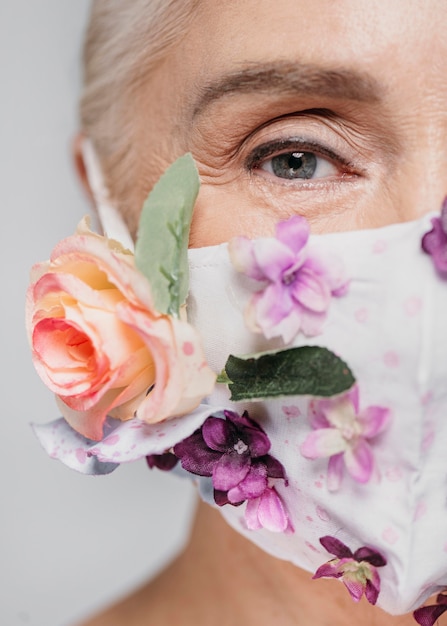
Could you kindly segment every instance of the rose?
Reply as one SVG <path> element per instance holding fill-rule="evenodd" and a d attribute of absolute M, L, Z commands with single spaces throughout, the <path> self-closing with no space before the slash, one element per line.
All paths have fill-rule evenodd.
<path fill-rule="evenodd" d="M 76 234 L 60 242 L 53 251 L 49 261 L 35 265 L 32 270 L 30 286 L 27 293 L 27 330 L 37 371 L 44 382 L 56 395 L 59 407 L 70 426 L 89 439 L 100 440 L 103 435 L 103 425 L 107 414 L 122 421 L 137 417 L 144 422 L 153 423 L 189 413 L 212 391 L 216 377 L 206 363 L 197 333 L 186 321 L 154 311 L 148 280 L 134 267 L 134 256 L 117 242 L 92 233 L 85 218 L 78 227 Z"/>

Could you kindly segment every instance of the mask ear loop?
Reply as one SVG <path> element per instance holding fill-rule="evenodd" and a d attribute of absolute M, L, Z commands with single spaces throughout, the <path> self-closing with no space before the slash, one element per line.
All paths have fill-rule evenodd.
<path fill-rule="evenodd" d="M 91 189 L 100 222 L 106 237 L 118 241 L 126 248 L 132 251 L 134 250 L 134 244 L 129 231 L 125 222 L 118 210 L 110 201 L 108 190 L 105 184 L 100 164 L 93 145 L 90 139 L 85 138 L 82 143 L 82 154 L 86 171 L 87 179 Z"/>

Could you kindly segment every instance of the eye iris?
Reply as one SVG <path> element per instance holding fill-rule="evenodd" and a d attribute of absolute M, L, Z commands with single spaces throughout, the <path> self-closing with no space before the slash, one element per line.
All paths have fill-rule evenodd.
<path fill-rule="evenodd" d="M 289 179 L 299 178 L 304 179 L 309 179 L 314 176 L 317 166 L 317 159 L 315 154 L 310 152 L 292 152 L 278 155 L 272 158 L 272 169 L 274 174 L 279 177 Z"/>

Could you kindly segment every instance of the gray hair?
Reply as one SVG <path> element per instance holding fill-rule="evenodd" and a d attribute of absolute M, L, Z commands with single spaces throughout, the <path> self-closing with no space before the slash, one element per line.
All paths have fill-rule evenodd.
<path fill-rule="evenodd" d="M 127 213 L 129 200 L 133 196 L 132 187 L 135 183 L 134 173 L 139 158 L 135 150 L 137 129 L 134 120 L 136 113 L 135 104 L 138 100 L 138 90 L 150 74 L 165 57 L 167 53 L 186 33 L 195 8 L 200 0 L 92 0 L 91 12 L 85 38 L 83 55 L 84 85 L 80 105 L 81 130 L 92 140 L 104 171 L 106 183 L 117 206 L 123 213 Z"/>

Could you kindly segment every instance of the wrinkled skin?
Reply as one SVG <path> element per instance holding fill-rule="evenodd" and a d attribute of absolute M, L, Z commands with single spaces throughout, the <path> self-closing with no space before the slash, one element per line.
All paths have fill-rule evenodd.
<path fill-rule="evenodd" d="M 203 184 L 195 212 L 192 246 L 215 244 L 236 235 L 258 236 L 273 233 L 276 222 L 298 212 L 308 218 L 314 232 L 364 228 L 413 219 L 428 211 L 438 209 L 447 190 L 445 166 L 447 154 L 447 37 L 447 6 L 443 0 L 367 0 L 318 0 L 314 2 L 257 0 L 218 2 L 202 2 L 192 28 L 149 81 L 141 120 L 141 171 L 137 180 L 142 181 L 140 201 L 165 168 L 182 153 L 190 149 L 198 163 Z M 288 180 L 271 173 L 272 157 L 301 150 L 315 153 L 318 165 L 313 178 Z M 228 82 L 228 77 L 249 69 L 258 74 L 258 82 L 244 89 Z M 204 98 L 204 89 L 221 84 L 227 77 L 226 88 Z M 276 68 L 275 81 L 264 72 Z M 326 73 L 335 70 L 341 75 L 336 80 Z"/>
<path fill-rule="evenodd" d="M 135 230 L 142 201 L 152 185 L 174 159 L 190 149 L 198 163 L 202 184 L 194 215 L 191 246 L 204 246 L 223 242 L 236 235 L 254 236 L 273 235 L 276 222 L 297 213 L 309 219 L 313 233 L 373 227 L 413 219 L 439 208 L 447 191 L 447 7 L 445 0 L 225 0 L 203 0 L 190 29 L 142 89 L 138 128 L 140 163 L 135 175 L 136 197 L 130 226 Z M 200 510 L 188 549 L 159 579 L 88 625 L 136 623 L 157 623 L 279 626 L 359 624 L 381 626 L 409 626 L 414 623 L 412 616 L 392 617 L 365 603 L 354 604 L 344 588 L 335 581 L 310 581 L 310 575 L 287 563 L 268 557 L 235 533 L 211 510 Z M 308 152 L 301 171 L 291 153 Z M 305 170 L 306 179 L 295 176 Z"/>

